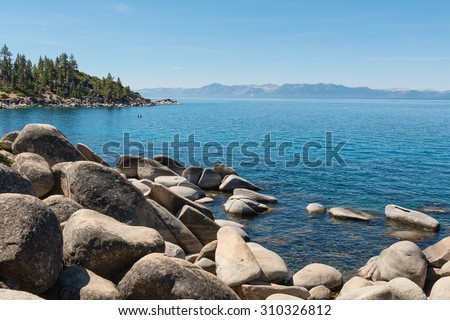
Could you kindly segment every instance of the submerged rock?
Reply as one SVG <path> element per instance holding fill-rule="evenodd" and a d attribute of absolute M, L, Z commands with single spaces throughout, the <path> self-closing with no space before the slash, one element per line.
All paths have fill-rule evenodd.
<path fill-rule="evenodd" d="M 360 211 L 352 209 L 342 208 L 338 207 L 334 207 L 329 210 L 330 214 L 335 218 L 340 219 L 346 219 L 364 221 L 368 221 L 373 220 L 373 216 L 372 215 L 365 212 Z"/>
<path fill-rule="evenodd" d="M 324 206 L 318 203 L 311 203 L 306 207 L 306 211 L 311 214 L 317 214 L 324 213 L 326 210 Z"/>

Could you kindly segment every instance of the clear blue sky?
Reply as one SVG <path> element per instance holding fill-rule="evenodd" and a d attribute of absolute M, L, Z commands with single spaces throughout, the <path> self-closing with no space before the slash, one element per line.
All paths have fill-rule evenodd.
<path fill-rule="evenodd" d="M 33 61 L 42 54 L 53 58 L 61 52 L 74 53 L 81 71 L 104 77 L 110 72 L 135 89 L 150 87 L 195 87 L 217 82 L 225 84 L 302 83 L 334 83 L 352 86 L 368 86 L 374 88 L 402 88 L 450 90 L 450 0 L 381 0 L 373 1 L 353 0 L 229 0 L 225 1 L 205 0 L 93 1 L 53 1 L 49 0 L 29 1 L 14 0 L 0 2 L 0 45 L 5 42 L 13 53 L 22 52 Z"/>

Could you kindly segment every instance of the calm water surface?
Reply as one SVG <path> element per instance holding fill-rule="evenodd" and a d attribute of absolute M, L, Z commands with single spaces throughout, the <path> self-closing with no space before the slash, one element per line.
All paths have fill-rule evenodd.
<path fill-rule="evenodd" d="M 389 231 L 409 229 L 386 221 L 384 214 L 385 205 L 393 203 L 413 209 L 431 206 L 450 210 L 450 101 L 314 100 L 185 100 L 182 105 L 109 109 L 41 108 L 14 110 L 0 110 L 0 134 L 21 129 L 26 123 L 49 123 L 59 128 L 75 144 L 79 142 L 87 144 L 95 151 L 103 155 L 103 145 L 109 141 L 123 141 L 123 133 L 130 133 L 130 139 L 146 146 L 149 141 L 154 143 L 156 153 L 161 152 L 162 141 L 171 142 L 176 134 L 185 142 L 192 133 L 201 146 L 209 142 L 215 142 L 225 147 L 232 142 L 243 144 L 247 142 L 259 143 L 259 147 L 247 148 L 260 156 L 259 165 L 245 168 L 239 161 L 249 162 L 253 159 L 239 153 L 237 148 L 227 157 L 216 157 L 209 160 L 229 160 L 241 175 L 264 188 L 264 193 L 276 196 L 280 201 L 268 213 L 249 220 L 229 217 L 246 225 L 248 234 L 252 239 L 281 254 L 293 272 L 311 262 L 327 263 L 343 271 L 349 271 L 361 267 L 369 258 L 396 241 L 388 236 Z M 348 166 L 341 166 L 334 160 L 332 166 L 323 165 L 313 168 L 301 164 L 286 168 L 286 160 L 291 160 L 294 152 L 302 152 L 302 146 L 312 140 L 325 146 L 326 132 L 333 132 L 333 146 L 342 141 L 347 141 L 339 153 Z M 367 210 L 374 213 L 374 222 L 337 221 L 328 215 L 307 215 L 305 208 L 309 202 L 319 202 L 328 207 L 341 206 Z M 430 234 L 416 244 L 423 248 L 450 234 L 450 213 L 430 213 L 441 222 L 440 232 Z M 284 142 L 292 143 L 293 148 L 288 148 L 284 156 L 279 156 L 279 149 L 273 148 L 271 158 L 277 164 L 273 168 L 264 163 L 264 149 L 261 144 L 268 133 L 277 146 Z M 216 202 L 211 206 L 216 217 L 226 217 L 221 205 L 227 198 L 218 193 Z M 325 149 L 311 149 L 310 159 L 325 160 Z M 202 148 L 195 148 L 195 160 L 201 160 Z M 186 150 L 182 150 L 181 160 L 187 161 Z M 113 163 L 113 158 L 104 158 Z"/>

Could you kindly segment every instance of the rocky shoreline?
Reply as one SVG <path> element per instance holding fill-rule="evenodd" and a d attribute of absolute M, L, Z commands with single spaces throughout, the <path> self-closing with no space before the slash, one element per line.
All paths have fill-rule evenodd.
<path fill-rule="evenodd" d="M 162 99 L 154 101 L 141 97 L 136 97 L 132 99 L 123 99 L 111 101 L 105 101 L 102 96 L 93 97 L 89 97 L 81 99 L 75 98 L 66 98 L 55 95 L 48 95 L 28 97 L 22 97 L 14 95 L 11 95 L 6 98 L 0 98 L 0 109 L 13 109 L 37 106 L 66 107 L 76 107 L 89 108 L 104 107 L 111 108 L 133 106 L 153 106 L 160 105 L 181 104 L 177 101 L 172 99 Z"/>
<path fill-rule="evenodd" d="M 250 239 L 241 224 L 229 220 L 218 219 L 207 204 L 215 201 L 213 194 L 220 192 L 230 195 L 223 208 L 228 215 L 251 218 L 267 211 L 278 202 L 275 197 L 263 194 L 256 184 L 245 179 L 234 169 L 225 165 L 217 165 L 212 168 L 187 167 L 163 154 L 150 159 L 129 155 L 122 156 L 113 169 L 84 144 L 73 145 L 57 128 L 44 124 L 29 124 L 20 131 L 7 133 L 1 140 L 3 149 L 1 153 L 14 161 L 10 165 L 0 164 L 0 243 L 0 299 L 185 299 L 330 300 L 419 300 L 450 299 L 450 235 L 422 251 L 413 241 L 398 241 L 369 260 L 365 266 L 354 266 L 358 274 L 348 279 L 332 265 L 313 263 L 298 270 L 289 270 L 281 256 Z M 434 232 L 439 229 L 439 222 L 424 213 L 388 204 L 386 218 Z M 358 220 L 364 223 L 371 220 L 370 213 L 339 207 L 328 209 L 314 202 L 305 209 L 311 214 L 330 213 L 334 218 Z"/>

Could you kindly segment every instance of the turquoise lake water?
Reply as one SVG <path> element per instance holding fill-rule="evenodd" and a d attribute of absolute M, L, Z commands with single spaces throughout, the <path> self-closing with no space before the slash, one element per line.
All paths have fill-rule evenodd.
<path fill-rule="evenodd" d="M 392 203 L 412 209 L 419 209 L 431 206 L 450 211 L 450 101 L 318 100 L 184 100 L 182 105 L 109 109 L 41 108 L 10 110 L 0 110 L 0 134 L 21 129 L 26 123 L 48 123 L 58 127 L 74 144 L 83 142 L 102 155 L 105 143 L 113 141 L 122 145 L 118 148 L 110 146 L 109 151 L 122 151 L 124 133 L 129 133 L 131 141 L 139 142 L 145 147 L 142 151 L 147 155 L 152 155 L 147 144 L 153 141 L 155 154 L 162 152 L 162 142 L 172 142 L 177 134 L 183 143 L 193 134 L 200 147 L 196 147 L 191 158 L 202 160 L 203 146 L 223 147 L 224 157 L 211 157 L 209 162 L 228 160 L 242 176 L 264 188 L 263 192 L 278 197 L 279 203 L 271 206 L 271 211 L 255 218 L 244 220 L 234 217 L 227 217 L 245 224 L 250 238 L 279 253 L 286 261 L 293 272 L 312 262 L 327 263 L 345 272 L 362 267 L 368 259 L 396 241 L 387 235 L 394 230 L 411 230 L 406 227 L 386 221 L 384 211 L 386 205 Z M 338 221 L 327 215 L 307 215 L 305 208 L 309 202 L 319 202 L 328 207 L 340 206 L 372 211 L 375 218 L 372 222 Z M 426 239 L 416 242 L 422 249 L 450 234 L 450 213 L 429 213 L 441 222 L 440 232 L 427 234 Z M 325 145 L 327 132 L 332 135 L 332 148 L 340 142 L 346 143 L 338 153 L 347 165 L 343 166 L 333 160 L 332 165 L 326 165 Z M 314 147 L 309 150 L 309 161 L 322 160 L 322 165 L 314 167 L 302 163 L 288 167 L 294 153 L 302 154 L 304 144 Z M 271 148 L 274 167 L 264 163 L 264 150 L 262 143 L 269 133 L 272 143 L 286 147 L 284 157 L 279 148 Z M 210 206 L 217 217 L 226 217 L 221 206 L 226 199 L 226 195 L 218 194 L 216 202 Z M 230 143 L 247 146 L 247 154 L 242 154 L 237 146 L 227 153 Z M 189 154 L 182 148 L 180 158 L 185 163 Z M 255 160 L 260 160 L 256 166 L 244 166 Z M 105 157 L 111 164 L 115 159 Z M 131 148 L 132 154 L 139 151 L 135 148 Z"/>

